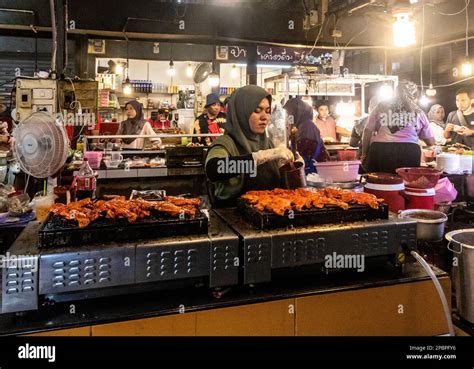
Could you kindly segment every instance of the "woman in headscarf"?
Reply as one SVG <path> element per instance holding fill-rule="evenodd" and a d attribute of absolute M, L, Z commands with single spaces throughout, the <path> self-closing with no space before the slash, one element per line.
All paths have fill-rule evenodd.
<path fill-rule="evenodd" d="M 370 172 L 382 172 L 395 173 L 397 168 L 406 167 L 419 167 L 421 163 L 421 149 L 418 143 L 419 138 L 429 146 L 433 146 L 436 142 L 429 127 L 429 122 L 426 115 L 418 105 L 418 90 L 417 85 L 409 81 L 401 81 L 397 87 L 394 98 L 389 101 L 379 103 L 377 107 L 370 115 L 363 134 L 362 160 L 365 164 L 365 169 Z"/>
<path fill-rule="evenodd" d="M 450 139 L 445 139 L 445 134 L 446 124 L 444 120 L 445 116 L 445 109 L 440 104 L 434 104 L 430 109 L 428 113 L 429 123 L 430 129 L 431 129 L 435 139 L 437 145 L 445 145 Z"/>
<path fill-rule="evenodd" d="M 150 123 L 144 120 L 142 104 L 135 100 L 133 100 L 126 103 L 125 107 L 127 116 L 128 119 L 122 122 L 116 135 L 145 135 L 152 136 L 156 135 Z M 143 149 L 145 144 L 145 138 L 122 138 L 122 148 L 127 149 Z M 158 138 L 151 139 L 155 146 L 159 146 L 162 141 Z"/>
<path fill-rule="evenodd" d="M 279 168 L 288 162 L 294 160 L 292 152 L 284 146 L 276 148 L 266 134 L 266 129 L 270 122 L 271 106 L 271 96 L 261 87 L 250 85 L 237 89 L 228 100 L 226 129 L 224 135 L 218 138 L 211 147 L 208 153 L 205 166 L 206 174 L 210 182 L 210 195 L 215 205 L 232 205 L 235 199 L 247 191 L 256 190 L 270 190 L 281 186 Z"/>
<path fill-rule="evenodd" d="M 297 138 L 296 142 L 298 150 L 305 162 L 305 170 L 306 174 L 317 172 L 314 163 L 316 161 L 322 150 L 324 145 L 319 130 L 313 121 L 313 108 L 305 102 L 298 98 L 292 98 L 283 106 L 287 113 L 288 124 L 290 131 L 292 127 L 297 127 Z"/>

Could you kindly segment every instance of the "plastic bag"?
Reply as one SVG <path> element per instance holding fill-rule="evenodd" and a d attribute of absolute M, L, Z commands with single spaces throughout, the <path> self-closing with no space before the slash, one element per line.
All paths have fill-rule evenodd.
<path fill-rule="evenodd" d="M 435 187 L 435 204 L 446 203 L 450 203 L 457 198 L 458 193 L 451 181 L 447 178 L 443 178 L 438 181 Z"/>

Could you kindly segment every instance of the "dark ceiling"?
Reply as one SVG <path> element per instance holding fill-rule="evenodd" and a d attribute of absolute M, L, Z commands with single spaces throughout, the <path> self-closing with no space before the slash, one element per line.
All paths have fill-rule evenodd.
<path fill-rule="evenodd" d="M 136 33 L 133 37 L 138 38 L 148 35 L 160 40 L 181 38 L 182 41 L 188 38 L 190 42 L 238 42 L 243 40 L 268 42 L 312 44 L 320 28 L 314 27 L 309 30 L 303 30 L 303 18 L 306 11 L 316 8 L 323 0 L 131 0 L 68 0 L 69 8 L 69 17 L 76 22 L 76 27 L 85 33 L 94 36 L 122 38 L 123 27 L 127 23 L 127 32 Z M 329 0 L 329 10 L 330 17 L 322 33 L 320 42 L 331 45 L 336 43 L 344 45 L 350 40 L 352 46 L 362 45 L 384 45 L 389 41 L 392 9 L 398 6 L 409 5 L 409 0 Z M 425 3 L 425 41 L 430 42 L 457 37 L 462 37 L 465 32 L 465 14 L 449 17 L 440 15 L 439 12 L 450 13 L 457 12 L 465 6 L 465 0 L 420 0 L 418 5 L 412 7 L 415 11 L 414 17 L 421 29 L 421 3 Z M 49 0 L 0 0 L 0 8 L 11 8 L 36 11 L 35 24 L 45 27 L 51 27 Z M 27 26 L 33 22 L 30 14 L 0 12 L 0 25 L 20 25 Z M 331 38 L 331 33 L 335 26 L 342 31 L 342 38 L 335 40 Z M 185 30 L 177 29 L 180 20 L 185 20 L 186 26 Z M 134 20 L 127 22 L 127 17 L 145 18 L 152 21 Z M 474 1 L 470 7 L 470 17 L 474 19 Z M 289 30 L 289 22 L 294 22 L 294 29 Z M 13 32 L 3 29 L 0 33 Z M 474 32 L 474 21 L 470 25 Z"/>

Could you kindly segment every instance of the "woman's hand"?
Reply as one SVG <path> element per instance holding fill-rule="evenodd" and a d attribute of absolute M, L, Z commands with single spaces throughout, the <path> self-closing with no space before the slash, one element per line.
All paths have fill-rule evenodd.
<path fill-rule="evenodd" d="M 261 150 L 252 154 L 253 158 L 257 163 L 257 165 L 261 165 L 269 161 L 279 160 L 280 163 L 283 162 L 283 164 L 294 160 L 293 154 L 290 150 L 285 147 L 280 147 L 272 149 Z"/>
<path fill-rule="evenodd" d="M 454 129 L 455 125 L 451 123 L 448 123 L 445 128 L 445 132 L 450 132 L 454 131 Z"/>

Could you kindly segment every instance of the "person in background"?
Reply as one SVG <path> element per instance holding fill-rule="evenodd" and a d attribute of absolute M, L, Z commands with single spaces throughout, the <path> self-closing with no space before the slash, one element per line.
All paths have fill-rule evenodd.
<path fill-rule="evenodd" d="M 434 104 L 430 109 L 428 113 L 429 123 L 430 128 L 433 134 L 436 141 L 436 145 L 444 146 L 451 139 L 445 137 L 445 133 L 446 125 L 444 121 L 445 115 L 445 111 L 443 106 L 439 104 Z"/>
<path fill-rule="evenodd" d="M 169 114 L 169 110 L 167 109 L 159 109 L 158 112 L 158 119 L 153 121 L 152 117 L 148 119 L 148 121 L 154 129 L 166 129 L 170 128 L 170 122 L 167 118 Z"/>
<path fill-rule="evenodd" d="M 155 134 L 150 123 L 144 120 L 142 104 L 135 100 L 127 102 L 125 106 L 127 116 L 128 120 L 122 121 L 116 135 L 145 135 L 154 136 Z M 145 138 L 122 138 L 122 148 L 129 149 L 144 149 L 145 143 Z M 154 138 L 150 140 L 157 146 L 161 145 L 161 140 L 158 138 Z"/>
<path fill-rule="evenodd" d="M 433 146 L 436 142 L 429 127 L 429 122 L 426 115 L 418 105 L 418 89 L 415 83 L 408 81 L 401 81 L 397 87 L 394 98 L 389 101 L 380 103 L 374 111 L 370 114 L 364 130 L 362 142 L 362 160 L 364 168 L 369 172 L 378 172 L 395 173 L 396 169 L 403 167 L 419 167 L 421 163 L 421 149 L 418 143 L 419 138 L 429 146 Z"/>
<path fill-rule="evenodd" d="M 12 119 L 6 105 L 0 103 L 0 151 L 10 151 L 10 143 L 12 128 L 13 126 Z"/>
<path fill-rule="evenodd" d="M 466 145 L 470 147 L 474 147 L 474 110 L 472 107 L 471 94 L 469 90 L 465 89 L 461 89 L 456 92 L 456 105 L 459 110 L 451 112 L 448 116 L 445 134 L 445 138 L 451 138 L 453 143 L 458 143 Z"/>
<path fill-rule="evenodd" d="M 279 102 L 272 102 L 271 113 L 271 119 L 267 131 L 269 137 L 275 147 L 282 145 L 286 145 L 287 141 L 287 136 L 285 133 L 285 125 L 286 123 L 285 118 L 285 114 L 283 106 L 284 104 L 284 98 Z M 288 129 L 286 133 L 289 133 Z"/>
<path fill-rule="evenodd" d="M 293 127 L 298 128 L 297 139 L 297 145 L 298 151 L 303 158 L 305 163 L 305 170 L 306 174 L 312 173 L 316 172 L 315 162 L 321 153 L 324 144 L 323 144 L 319 130 L 313 122 L 313 110 L 310 105 L 298 98 L 294 98 L 289 100 L 283 107 L 286 111 L 289 124 L 289 131 Z"/>
<path fill-rule="evenodd" d="M 358 149 L 358 156 L 360 159 L 362 152 L 362 138 L 365 127 L 369 116 L 365 116 L 365 117 L 361 119 L 355 124 L 351 134 L 349 145 L 352 147 L 356 147 L 360 149 Z M 373 96 L 370 100 L 368 110 L 369 115 L 375 110 L 379 102 L 378 96 Z"/>
<path fill-rule="evenodd" d="M 338 135 L 345 137 L 350 137 L 351 133 L 346 129 L 342 127 L 337 126 L 336 120 L 330 116 L 330 112 L 328 103 L 322 102 L 317 105 L 317 111 L 318 115 L 316 119 L 315 123 L 320 132 L 321 136 L 324 141 L 337 142 L 338 140 Z"/>
<path fill-rule="evenodd" d="M 222 104 L 217 94 L 208 94 L 206 98 L 205 112 L 199 116 L 198 116 L 193 125 L 192 134 L 220 134 L 224 133 L 226 118 L 226 114 L 221 111 Z M 204 144 L 208 146 L 212 144 L 218 137 L 194 137 L 192 142 Z"/>

